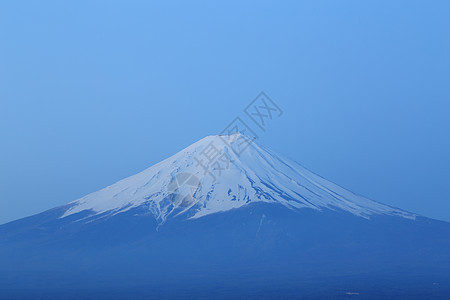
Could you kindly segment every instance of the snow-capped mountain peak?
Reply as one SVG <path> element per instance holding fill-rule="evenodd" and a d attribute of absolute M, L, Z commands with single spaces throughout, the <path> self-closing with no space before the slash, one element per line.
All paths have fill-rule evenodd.
<path fill-rule="evenodd" d="M 307 208 L 318 210 L 342 210 L 366 218 L 375 214 L 397 216 L 414 219 L 416 215 L 359 196 L 324 179 L 307 170 L 295 162 L 261 146 L 242 133 L 208 136 L 161 162 L 135 175 L 131 176 L 98 191 L 71 202 L 61 218 L 87 210 L 93 216 L 118 214 L 137 207 L 145 207 L 161 224 L 170 217 L 183 215 L 187 218 L 199 218 L 203 216 L 238 208 L 257 202 L 278 203 L 292 210 Z"/>

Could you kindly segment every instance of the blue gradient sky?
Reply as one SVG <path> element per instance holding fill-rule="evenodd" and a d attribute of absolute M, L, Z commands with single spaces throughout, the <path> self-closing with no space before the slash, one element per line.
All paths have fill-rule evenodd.
<path fill-rule="evenodd" d="M 66 203 L 135 173 L 171 155 L 206 135 L 218 133 L 262 90 L 272 97 L 284 111 L 284 115 L 270 124 L 266 133 L 256 130 L 261 136 L 260 142 L 282 153 L 322 176 L 358 193 L 378 201 L 431 217 L 450 221 L 450 1 L 276 1 L 191 1 L 187 4 L 181 1 L 57 1 L 0 1 L 0 224 Z"/>

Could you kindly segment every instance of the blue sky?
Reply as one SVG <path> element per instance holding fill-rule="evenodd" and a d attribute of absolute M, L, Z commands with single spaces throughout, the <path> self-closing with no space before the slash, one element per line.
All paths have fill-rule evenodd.
<path fill-rule="evenodd" d="M 431 217 L 450 221 L 450 17 L 450 1 L 189 1 L 1 1 L 0 9 L 0 224 L 64 204 L 148 167 L 207 135 L 219 133 L 261 91 L 265 91 L 284 111 L 283 116 L 272 122 L 265 133 L 258 131 L 261 143 L 295 160 L 320 175 L 353 191 L 378 201 Z"/>

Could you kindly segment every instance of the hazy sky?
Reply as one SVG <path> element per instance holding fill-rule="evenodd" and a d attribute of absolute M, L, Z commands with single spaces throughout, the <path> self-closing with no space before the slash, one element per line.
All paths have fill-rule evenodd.
<path fill-rule="evenodd" d="M 0 224 L 64 204 L 144 169 L 175 153 L 204 136 L 219 133 L 235 116 L 242 116 L 244 107 L 261 91 L 265 91 L 285 112 L 282 116 L 270 123 L 265 134 L 256 128 L 261 143 L 297 161 L 314 172 L 353 191 L 378 201 L 431 217 L 450 221 L 450 1 L 221 1 L 120 1 L 0 1 Z"/>

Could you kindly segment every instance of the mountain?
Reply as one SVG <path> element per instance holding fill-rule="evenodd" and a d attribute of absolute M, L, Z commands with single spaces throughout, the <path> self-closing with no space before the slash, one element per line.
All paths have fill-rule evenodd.
<path fill-rule="evenodd" d="M 310 172 L 295 162 L 259 145 L 242 133 L 206 137 L 167 159 L 139 173 L 63 206 L 0 226 L 0 299 L 22 298 L 67 299 L 75 298 L 110 299 L 163 299 L 190 298 L 217 299 L 294 299 L 341 299 L 358 297 L 364 299 L 394 298 L 445 299 L 450 297 L 450 223 L 430 219 L 359 196 Z"/>

